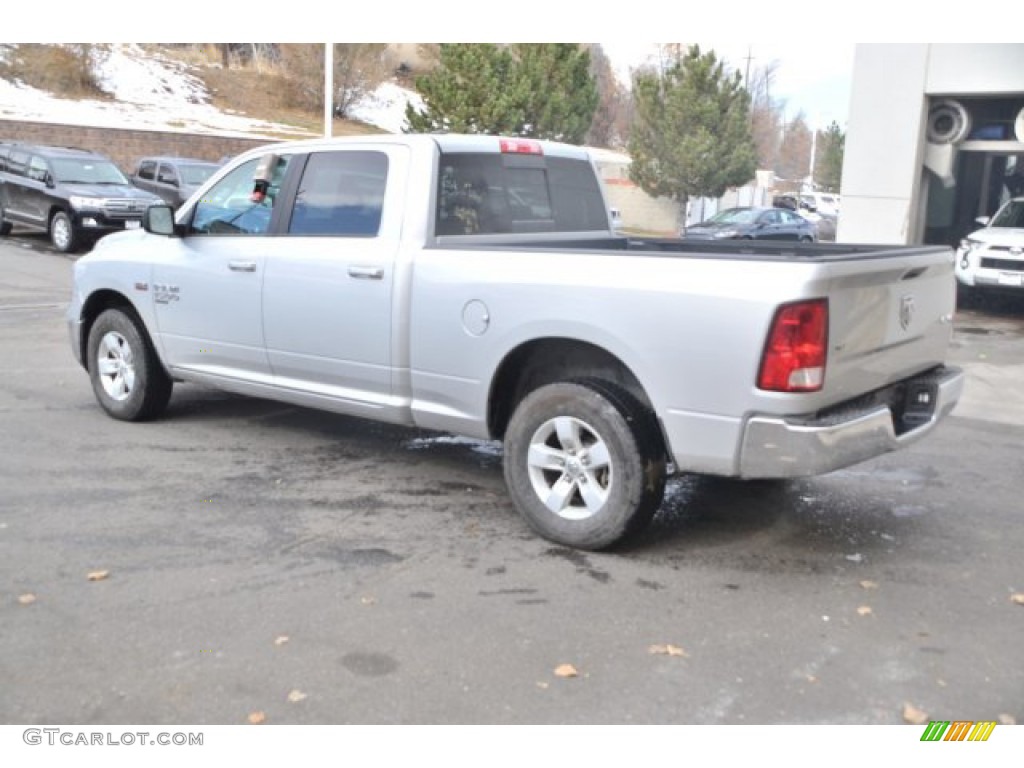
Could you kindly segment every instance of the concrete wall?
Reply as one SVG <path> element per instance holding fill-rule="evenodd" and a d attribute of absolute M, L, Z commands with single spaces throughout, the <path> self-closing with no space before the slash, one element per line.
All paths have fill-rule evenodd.
<path fill-rule="evenodd" d="M 621 211 L 623 229 L 654 236 L 673 237 L 678 235 L 681 223 L 679 203 L 667 198 L 655 198 L 642 191 L 629 177 L 630 156 L 622 153 L 599 149 L 589 149 L 603 183 L 608 205 Z"/>
<path fill-rule="evenodd" d="M 126 174 L 131 173 L 140 158 L 152 155 L 167 155 L 189 157 L 216 162 L 226 156 L 233 156 L 253 147 L 276 142 L 274 138 L 254 138 L 126 129 L 106 128 L 8 120 L 0 119 L 0 140 L 61 146 L 72 146 L 99 152 L 112 159 Z"/>
<path fill-rule="evenodd" d="M 922 242 L 925 225 L 925 176 L 923 161 L 927 143 L 925 137 L 929 96 L 1001 96 L 1024 94 L 1024 44 L 870 44 L 856 47 L 842 182 L 842 207 L 837 236 L 839 242 L 905 244 Z"/>

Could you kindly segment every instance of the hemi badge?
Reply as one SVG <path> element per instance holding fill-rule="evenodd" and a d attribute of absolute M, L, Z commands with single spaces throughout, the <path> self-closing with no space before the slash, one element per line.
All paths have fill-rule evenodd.
<path fill-rule="evenodd" d="M 148 283 L 142 282 L 135 282 L 135 290 L 144 292 L 148 290 Z"/>

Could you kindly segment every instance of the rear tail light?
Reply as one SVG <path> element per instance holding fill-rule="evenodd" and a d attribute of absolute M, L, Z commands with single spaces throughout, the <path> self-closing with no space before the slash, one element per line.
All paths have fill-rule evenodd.
<path fill-rule="evenodd" d="M 786 392 L 809 392 L 821 390 L 824 382 L 828 337 L 828 303 L 826 299 L 817 299 L 784 305 L 778 308 L 772 323 L 762 357 L 757 386 L 764 390 Z"/>
<path fill-rule="evenodd" d="M 540 143 L 536 140 L 522 139 L 500 139 L 500 151 L 503 153 L 543 155 L 543 149 Z"/>

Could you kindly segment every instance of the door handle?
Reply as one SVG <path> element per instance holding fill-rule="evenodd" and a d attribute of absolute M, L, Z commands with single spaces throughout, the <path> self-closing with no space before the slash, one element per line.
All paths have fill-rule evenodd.
<path fill-rule="evenodd" d="M 351 266 L 348 269 L 349 276 L 358 279 L 364 279 L 381 280 L 384 275 L 384 269 L 381 267 Z"/>
<path fill-rule="evenodd" d="M 230 270 L 238 272 L 255 272 L 257 267 L 256 262 L 252 261 L 233 260 L 228 262 L 228 266 Z"/>

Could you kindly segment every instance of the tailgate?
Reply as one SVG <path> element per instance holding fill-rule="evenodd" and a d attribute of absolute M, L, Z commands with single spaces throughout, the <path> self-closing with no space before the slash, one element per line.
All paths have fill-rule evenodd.
<path fill-rule="evenodd" d="M 829 297 L 829 351 L 823 396 L 827 403 L 835 403 L 882 387 L 943 363 L 946 357 L 952 333 L 952 322 L 956 298 L 952 250 L 944 247 L 926 247 L 919 249 L 903 248 L 821 264 L 824 292 Z"/>

